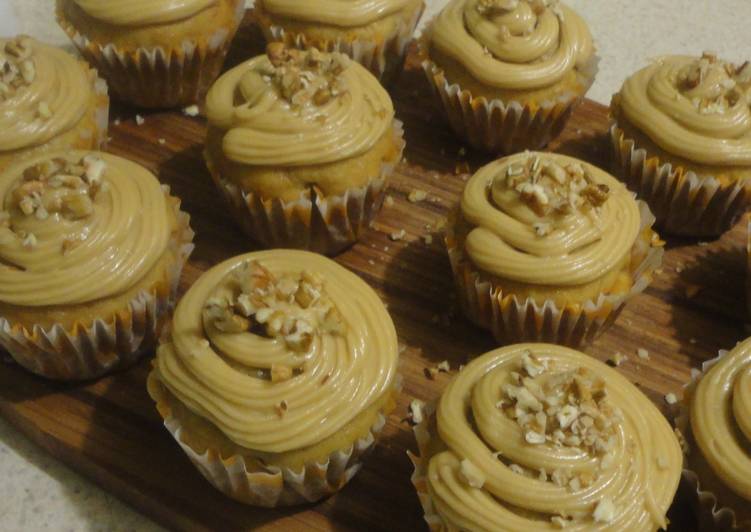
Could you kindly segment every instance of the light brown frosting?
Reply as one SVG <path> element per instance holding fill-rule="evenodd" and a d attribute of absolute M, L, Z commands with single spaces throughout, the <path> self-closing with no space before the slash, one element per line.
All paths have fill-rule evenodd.
<path fill-rule="evenodd" d="M 14 166 L 0 174 L 0 196 L 4 210 L 0 214 L 0 299 L 3 303 L 30 307 L 78 304 L 114 296 L 128 290 L 151 270 L 166 250 L 171 234 L 171 228 L 165 194 L 156 178 L 146 169 L 125 159 L 104 153 L 74 151 L 47 155 Z M 50 172 L 51 180 L 41 188 L 39 179 L 24 178 L 24 171 L 50 161 L 61 161 L 79 167 L 81 178 L 71 168 Z M 21 187 L 29 187 L 30 194 L 20 195 Z M 59 183 L 71 180 L 70 186 Z"/>
<path fill-rule="evenodd" d="M 395 380 L 398 349 L 395 329 L 387 311 L 374 291 L 357 276 L 325 257 L 303 251 L 272 250 L 246 254 L 227 260 L 208 271 L 190 288 L 178 305 L 173 320 L 171 341 L 159 347 L 155 364 L 158 378 L 192 412 L 210 421 L 239 446 L 258 451 L 279 453 L 310 446 L 337 432 L 390 389 Z M 276 318 L 252 316 L 254 328 L 222 333 L 216 322 L 207 319 L 207 310 L 235 289 L 236 273 L 254 263 L 277 277 L 310 275 L 322 278 L 324 288 L 311 291 L 331 302 L 343 325 L 337 333 L 326 332 L 312 322 L 307 343 L 294 349 L 292 340 L 256 332 L 257 323 L 271 324 Z M 283 380 L 274 382 L 269 377 L 279 365 L 294 370 L 294 374 Z M 302 311 L 292 300 L 282 305 L 284 317 L 300 316 Z"/>
<path fill-rule="evenodd" d="M 343 160 L 367 152 L 392 126 L 394 111 L 389 95 L 368 71 L 342 54 L 324 54 L 314 50 L 309 52 L 279 52 L 294 55 L 294 59 L 286 58 L 273 66 L 267 55 L 256 57 L 225 73 L 210 90 L 207 97 L 207 115 L 211 126 L 225 132 L 222 143 L 224 154 L 230 161 L 250 165 L 270 165 L 293 166 L 320 164 Z"/>
<path fill-rule="evenodd" d="M 546 530 L 561 528 L 552 522 L 555 517 L 563 519 L 566 530 L 653 531 L 666 524 L 666 512 L 673 499 L 680 478 L 682 455 L 678 441 L 670 426 L 655 406 L 623 376 L 594 359 L 572 349 L 546 344 L 522 344 L 498 349 L 475 359 L 463 369 L 442 395 L 436 412 L 437 432 L 445 446 L 429 459 L 427 484 L 435 509 L 451 530 L 490 531 Z M 564 380 L 567 372 L 573 372 L 574 381 L 589 374 L 604 390 L 606 403 L 599 402 L 600 410 L 607 412 L 607 428 L 598 421 L 593 426 L 611 435 L 605 447 L 558 443 L 556 432 L 560 424 L 553 417 L 543 431 L 545 443 L 537 443 L 503 410 L 518 411 L 523 399 L 509 403 L 503 390 L 519 391 L 513 383 L 524 381 L 519 387 L 533 389 L 525 383 L 532 381 L 541 385 L 544 397 L 543 408 L 550 408 L 548 386 L 557 379 Z M 574 384 L 567 401 L 564 394 L 563 404 L 579 404 L 568 419 L 567 433 L 588 426 L 585 402 L 594 406 L 593 400 L 579 402 L 582 395 Z M 524 360 L 531 355 L 534 360 L 528 374 Z"/>
<path fill-rule="evenodd" d="M 747 339 L 721 358 L 701 379 L 691 399 L 690 421 L 695 442 L 699 447 L 703 456 L 723 483 L 741 497 L 751 502 L 751 339 Z"/>
<path fill-rule="evenodd" d="M 544 285 L 569 286 L 591 282 L 611 271 L 630 251 L 640 231 L 640 212 L 632 194 L 612 176 L 598 168 L 573 158 L 561 155 L 525 152 L 498 160 L 480 169 L 468 182 L 461 200 L 461 215 L 471 226 L 464 248 L 472 262 L 482 270 L 508 280 Z M 563 210 L 556 210 L 548 184 L 557 182 L 549 175 L 549 163 L 562 170 L 575 171 L 564 179 L 573 180 L 567 187 Z M 594 207 L 587 203 L 586 194 L 588 185 L 587 178 L 595 188 L 602 187 L 608 191 L 603 204 Z M 544 209 L 535 211 L 534 194 L 547 191 L 549 203 Z M 525 181 L 533 164 L 538 164 L 538 184 Z M 589 177 L 571 178 L 578 173 Z M 570 208 L 571 201 L 580 207 Z"/>
<path fill-rule="evenodd" d="M 84 0 L 74 0 L 77 5 L 92 17 L 110 24 L 122 26 L 143 26 L 151 24 L 160 24 L 176 22 L 190 17 L 217 3 L 218 0 Z"/>
<path fill-rule="evenodd" d="M 307 0 L 303 2 L 296 0 L 262 0 L 264 9 L 274 15 L 286 17 L 291 19 L 346 27 L 363 26 L 404 9 L 414 0 Z"/>
<path fill-rule="evenodd" d="M 585 23 L 574 11 L 555 0 L 452 0 L 434 20 L 431 32 L 431 44 L 440 52 L 462 64 L 475 78 L 486 85 L 505 89 L 528 90 L 550 86 L 561 80 L 569 71 L 586 66 L 594 55 L 592 37 Z"/>
<path fill-rule="evenodd" d="M 37 146 L 73 128 L 87 112 L 92 96 L 92 84 L 90 76 L 80 62 L 62 50 L 45 45 L 28 37 L 20 37 L 12 40 L 0 39 L 0 47 L 4 68 L 18 71 L 13 77 L 15 82 L 10 82 L 8 72 L 3 75 L 0 87 L 0 151 L 10 151 Z M 20 58 L 9 51 L 13 49 L 21 50 Z"/>
<path fill-rule="evenodd" d="M 751 66 L 736 67 L 706 54 L 701 58 L 678 56 L 665 56 L 628 78 L 620 92 L 620 107 L 626 119 L 666 151 L 694 162 L 705 164 L 751 166 Z"/>

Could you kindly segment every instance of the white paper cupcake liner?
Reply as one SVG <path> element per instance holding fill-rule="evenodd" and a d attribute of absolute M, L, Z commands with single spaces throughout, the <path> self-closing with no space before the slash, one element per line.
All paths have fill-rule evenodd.
<path fill-rule="evenodd" d="M 751 204 L 751 178 L 724 185 L 714 177 L 700 177 L 695 172 L 681 168 L 675 168 L 669 163 L 660 164 L 659 158 L 638 147 L 633 139 L 627 138 L 617 123 L 611 127 L 610 134 L 615 160 L 619 173 L 629 188 L 649 204 L 657 219 L 656 225 L 666 232 L 677 235 L 704 237 L 716 237 L 731 228 Z"/>
<path fill-rule="evenodd" d="M 435 509 L 427 487 L 427 477 L 428 471 L 427 450 L 432 439 L 430 424 L 434 422 L 436 403 L 430 401 L 423 409 L 424 420 L 412 428 L 418 448 L 418 456 L 408 450 L 407 454 L 413 465 L 414 470 L 410 478 L 412 483 L 416 490 L 418 498 L 424 513 L 424 519 L 432 532 L 446 531 L 446 525 Z"/>
<path fill-rule="evenodd" d="M 113 95 L 122 101 L 146 108 L 178 107 L 199 102 L 221 71 L 228 49 L 245 13 L 244 1 L 240 0 L 237 5 L 233 27 L 216 29 L 208 38 L 205 45 L 194 41 L 184 41 L 172 49 L 140 47 L 136 49 L 121 49 L 110 43 L 100 43 L 92 41 L 82 34 L 58 13 L 58 21 L 83 56 L 107 81 Z"/>
<path fill-rule="evenodd" d="M 482 274 L 466 259 L 463 248 L 451 244 L 455 241 L 450 227 L 447 239 L 447 247 L 460 303 L 467 317 L 478 326 L 490 330 L 500 344 L 523 342 L 546 342 L 575 347 L 591 342 L 611 325 L 629 300 L 646 289 L 652 280 L 652 273 L 661 265 L 664 252 L 662 248 L 654 247 L 641 236 L 643 231 L 654 223 L 654 219 L 646 203 L 638 201 L 641 218 L 640 232 L 632 252 L 644 257 L 642 261 L 632 272 L 633 285 L 626 294 L 610 295 L 602 294 L 595 300 L 590 300 L 578 305 L 559 309 L 551 299 L 539 304 L 530 298 L 520 302 L 515 296 L 506 295 L 493 288 L 491 281 L 482 279 Z"/>
<path fill-rule="evenodd" d="M 169 273 L 170 286 L 167 295 L 159 294 L 156 289 L 140 292 L 120 311 L 103 319 L 96 319 L 89 326 L 79 322 L 68 328 L 59 323 L 46 327 L 35 325 L 31 330 L 0 316 L 0 344 L 19 365 L 36 374 L 50 379 L 67 381 L 92 379 L 132 363 L 155 344 L 159 332 L 174 305 L 182 269 L 194 247 L 192 243 L 194 234 L 189 225 L 189 216 L 180 210 L 178 201 L 174 206 L 182 232 L 177 240 L 171 244 L 178 248 L 178 258 Z M 169 195 L 169 188 L 164 185 L 165 195 Z"/>
<path fill-rule="evenodd" d="M 318 196 L 315 191 L 302 193 L 295 201 L 284 201 L 280 199 L 263 199 L 260 195 L 243 191 L 229 180 L 222 177 L 211 162 L 210 157 L 206 156 L 207 165 L 215 183 L 224 196 L 234 217 L 248 236 L 268 248 L 287 248 L 304 249 L 328 255 L 335 255 L 354 243 L 380 210 L 384 198 L 388 180 L 401 160 L 404 147 L 402 123 L 395 121 L 394 133 L 400 146 L 398 157 L 392 162 L 382 162 L 379 174 L 371 178 L 366 186 L 350 189 L 341 195 Z"/>

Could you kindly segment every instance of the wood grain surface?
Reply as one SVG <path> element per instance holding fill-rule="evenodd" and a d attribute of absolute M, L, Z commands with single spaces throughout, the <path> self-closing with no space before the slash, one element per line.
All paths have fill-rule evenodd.
<path fill-rule="evenodd" d="M 390 185 L 393 206 L 385 207 L 362 241 L 336 259 L 368 282 L 386 301 L 405 349 L 402 355 L 403 392 L 397 409 L 389 419 L 380 444 L 360 472 L 342 492 L 319 504 L 281 510 L 254 509 L 231 501 L 212 488 L 193 467 L 165 429 L 144 387 L 150 356 L 126 371 L 92 383 L 69 385 L 51 383 L 28 374 L 12 364 L 0 364 L 0 413 L 46 450 L 167 527 L 185 530 L 425 530 L 421 509 L 409 480 L 412 470 L 405 451 L 416 447 L 406 418 L 408 402 L 415 397 L 428 401 L 437 397 L 452 375 L 441 374 L 429 381 L 422 370 L 447 359 L 454 371 L 470 358 L 495 347 L 490 334 L 475 327 L 455 313 L 451 272 L 440 232 L 434 229 L 455 204 L 469 172 L 490 160 L 488 156 L 465 149 L 434 110 L 431 97 L 415 65 L 408 62 L 406 71 L 391 89 L 399 118 L 406 124 L 407 156 Z M 745 337 L 745 224 L 740 224 L 720 240 L 709 243 L 669 239 L 663 269 L 645 293 L 632 300 L 610 331 L 584 351 L 604 361 L 618 351 L 629 358 L 619 369 L 668 414 L 664 394 L 679 393 L 693 368 Z M 115 106 L 112 115 L 110 151 L 148 167 L 181 198 L 196 231 L 196 249 L 180 283 L 182 292 L 204 271 L 223 259 L 255 248 L 233 224 L 207 173 L 201 155 L 206 120 L 173 112 L 142 113 L 146 123 L 138 127 L 133 109 Z M 549 148 L 609 168 L 607 109 L 587 100 L 577 110 L 563 135 Z M 257 32 L 246 22 L 233 48 L 228 66 L 262 51 Z M 679 501 L 672 509 L 673 530 L 692 530 L 688 509 Z M 427 201 L 410 203 L 406 196 L 416 188 L 428 192 Z M 388 234 L 405 229 L 405 239 L 393 242 Z M 638 347 L 649 351 L 649 361 L 636 356 Z"/>

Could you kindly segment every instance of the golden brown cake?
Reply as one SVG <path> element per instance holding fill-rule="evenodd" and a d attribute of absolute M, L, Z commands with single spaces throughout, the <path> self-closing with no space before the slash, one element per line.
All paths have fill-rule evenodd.
<path fill-rule="evenodd" d="M 227 51 L 245 12 L 244 0 L 108 0 L 56 0 L 57 20 L 87 61 L 95 67 L 107 81 L 114 96 L 121 100 L 141 107 L 156 108 L 183 106 L 200 102 L 211 84 L 220 73 Z"/>
<path fill-rule="evenodd" d="M 548 344 L 520 344 L 497 349 L 477 358 L 464 367 L 444 391 L 435 408 L 415 429 L 420 455 L 412 458 L 415 465 L 413 480 L 431 530 L 495 531 L 553 530 L 654 532 L 667 526 L 666 512 L 674 497 L 681 477 L 682 455 L 679 441 L 668 422 L 650 400 L 618 372 L 579 351 Z"/>
<path fill-rule="evenodd" d="M 161 343 L 147 385 L 167 428 L 205 477 L 222 493 L 247 504 L 270 507 L 316 501 L 337 491 L 358 472 L 363 456 L 373 447 L 387 415 L 396 406 L 398 346 L 394 326 L 380 298 L 359 277 L 321 255 L 291 250 L 272 250 L 241 255 L 219 264 L 201 276 L 177 305 L 170 336 Z"/>
<path fill-rule="evenodd" d="M 61 380 L 90 379 L 133 362 L 141 352 L 153 346 L 174 302 L 180 273 L 193 245 L 188 216 L 179 210 L 180 202 L 145 169 L 124 159 L 96 151 L 66 151 L 42 155 L 11 166 L 0 174 L 0 343 L 17 362 L 38 375 Z"/>
<path fill-rule="evenodd" d="M 322 51 L 344 53 L 360 63 L 379 79 L 389 81 L 401 70 L 407 45 L 410 40 L 424 9 L 424 0 L 307 0 L 303 2 L 295 0 L 259 0 L 255 2 L 256 16 L 268 42 L 282 42 L 288 46 L 304 49 L 315 48 Z"/>
<path fill-rule="evenodd" d="M 657 219 L 658 226 L 670 233 L 694 236 L 717 236 L 730 228 L 751 204 L 751 104 L 746 96 L 751 86 L 751 63 L 736 66 L 718 59 L 713 54 L 705 53 L 702 57 L 670 56 L 661 57 L 626 80 L 620 92 L 613 97 L 610 110 L 615 123 L 610 132 L 617 165 L 627 185 L 649 204 Z"/>
<path fill-rule="evenodd" d="M 0 170 L 7 167 L 10 163 L 46 152 L 69 149 L 98 149 L 106 138 L 109 106 L 106 83 L 85 63 L 76 59 L 62 50 L 45 45 L 29 37 L 21 36 L 11 39 L 0 39 L 0 61 L 2 65 L 2 78 L 0 82 Z"/>
<path fill-rule="evenodd" d="M 226 198 L 236 219 L 250 237 L 265 246 L 304 249 L 334 255 L 353 243 L 381 208 L 388 178 L 400 161 L 404 145 L 401 126 L 394 118 L 394 109 L 389 95 L 368 71 L 344 55 L 289 49 L 278 43 L 269 45 L 268 54 L 249 60 L 224 74 L 212 88 L 207 97 L 208 133 L 206 142 L 205 157 L 213 179 Z"/>
<path fill-rule="evenodd" d="M 446 242 L 462 306 L 468 317 L 479 326 L 491 330 L 499 342 L 530 341 L 548 341 L 569 345 L 578 345 L 590 341 L 613 321 L 626 301 L 646 288 L 662 258 L 661 243 L 650 227 L 654 219 L 643 202 L 637 202 L 623 184 L 599 168 L 567 156 L 545 153 L 525 152 L 498 160 L 482 168 L 468 181 L 462 196 L 459 209 L 449 227 Z"/>
<path fill-rule="evenodd" d="M 591 35 L 584 21 L 573 11 L 557 0 L 452 0 L 427 27 L 420 42 L 425 72 L 452 127 L 460 137 L 474 147 L 496 153 L 507 153 L 543 147 L 562 130 L 574 107 L 578 104 L 593 82 L 596 70 L 596 59 Z"/>

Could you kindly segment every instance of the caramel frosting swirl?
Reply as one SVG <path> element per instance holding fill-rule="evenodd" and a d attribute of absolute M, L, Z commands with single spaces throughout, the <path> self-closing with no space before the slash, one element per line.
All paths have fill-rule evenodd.
<path fill-rule="evenodd" d="M 574 11 L 555 0 L 451 0 L 433 23 L 430 43 L 440 52 L 462 64 L 476 79 L 489 86 L 506 89 L 529 90 L 550 86 L 561 80 L 569 71 L 586 66 L 594 55 L 592 37 L 585 23 Z"/>
<path fill-rule="evenodd" d="M 751 166 L 751 66 L 748 62 L 739 67 L 721 61 L 711 54 L 705 53 L 703 57 L 665 56 L 628 78 L 620 92 L 620 108 L 626 120 L 635 126 L 659 146 L 671 154 L 702 164 L 728 166 Z"/>
<path fill-rule="evenodd" d="M 304 2 L 296 0 L 262 0 L 263 8 L 270 13 L 279 16 L 286 17 L 291 19 L 345 27 L 363 26 L 400 11 L 410 4 L 414 0 L 311 0 Z"/>
<path fill-rule="evenodd" d="M 701 379 L 691 399 L 690 415 L 691 429 L 696 443 L 714 472 L 726 486 L 741 497 L 751 502 L 751 339 L 747 339 L 721 358 Z"/>
<path fill-rule="evenodd" d="M 326 54 L 313 50 L 306 52 L 285 49 L 280 45 L 270 45 L 268 55 L 256 57 L 225 73 L 210 90 L 207 97 L 207 113 L 210 125 L 225 132 L 222 141 L 223 152 L 228 159 L 241 164 L 294 166 L 330 163 L 362 154 L 371 148 L 392 126 L 394 111 L 389 95 L 368 71 L 342 54 Z"/>
<path fill-rule="evenodd" d="M 394 383 L 398 353 L 396 334 L 392 321 L 376 293 L 357 276 L 323 256 L 301 251 L 273 250 L 242 255 L 223 262 L 205 273 L 188 291 L 175 311 L 170 342 L 160 345 L 155 364 L 156 374 L 165 387 L 194 413 L 210 421 L 235 443 L 253 451 L 278 453 L 305 448 L 331 436 L 389 391 Z"/>
<path fill-rule="evenodd" d="M 120 26 L 143 26 L 153 24 L 162 24 L 180 21 L 190 17 L 216 4 L 218 0 L 74 0 L 77 5 L 90 16 L 107 23 Z"/>
<path fill-rule="evenodd" d="M 498 160 L 480 169 L 468 182 L 461 200 L 461 216 L 471 227 L 465 241 L 465 250 L 473 263 L 482 270 L 508 280 L 544 285 L 573 286 L 594 281 L 615 268 L 630 251 L 640 231 L 640 212 L 632 194 L 612 176 L 593 166 L 573 158 L 561 155 L 526 152 Z"/>
<path fill-rule="evenodd" d="M 8 152 L 42 144 L 74 127 L 85 114 L 92 96 L 92 81 L 84 66 L 72 56 L 62 50 L 45 45 L 28 37 L 18 37 L 14 39 L 0 39 L 0 150 Z"/>
<path fill-rule="evenodd" d="M 73 151 L 39 157 L 14 166 L 0 174 L 0 194 L 3 210 L 0 214 L 0 301 L 7 304 L 31 307 L 79 304 L 113 296 L 127 291 L 151 270 L 166 250 L 172 233 L 169 207 L 160 184 L 150 171 L 134 163 L 106 153 Z"/>
<path fill-rule="evenodd" d="M 622 375 L 583 353 L 550 344 L 521 344 L 494 350 L 469 363 L 446 389 L 439 402 L 435 417 L 437 434 L 442 445 L 431 446 L 435 453 L 428 460 L 426 480 L 434 508 L 450 530 L 492 531 L 545 530 L 553 529 L 653 531 L 666 525 L 666 512 L 676 492 L 683 462 L 680 445 L 668 422 L 651 402 Z"/>

